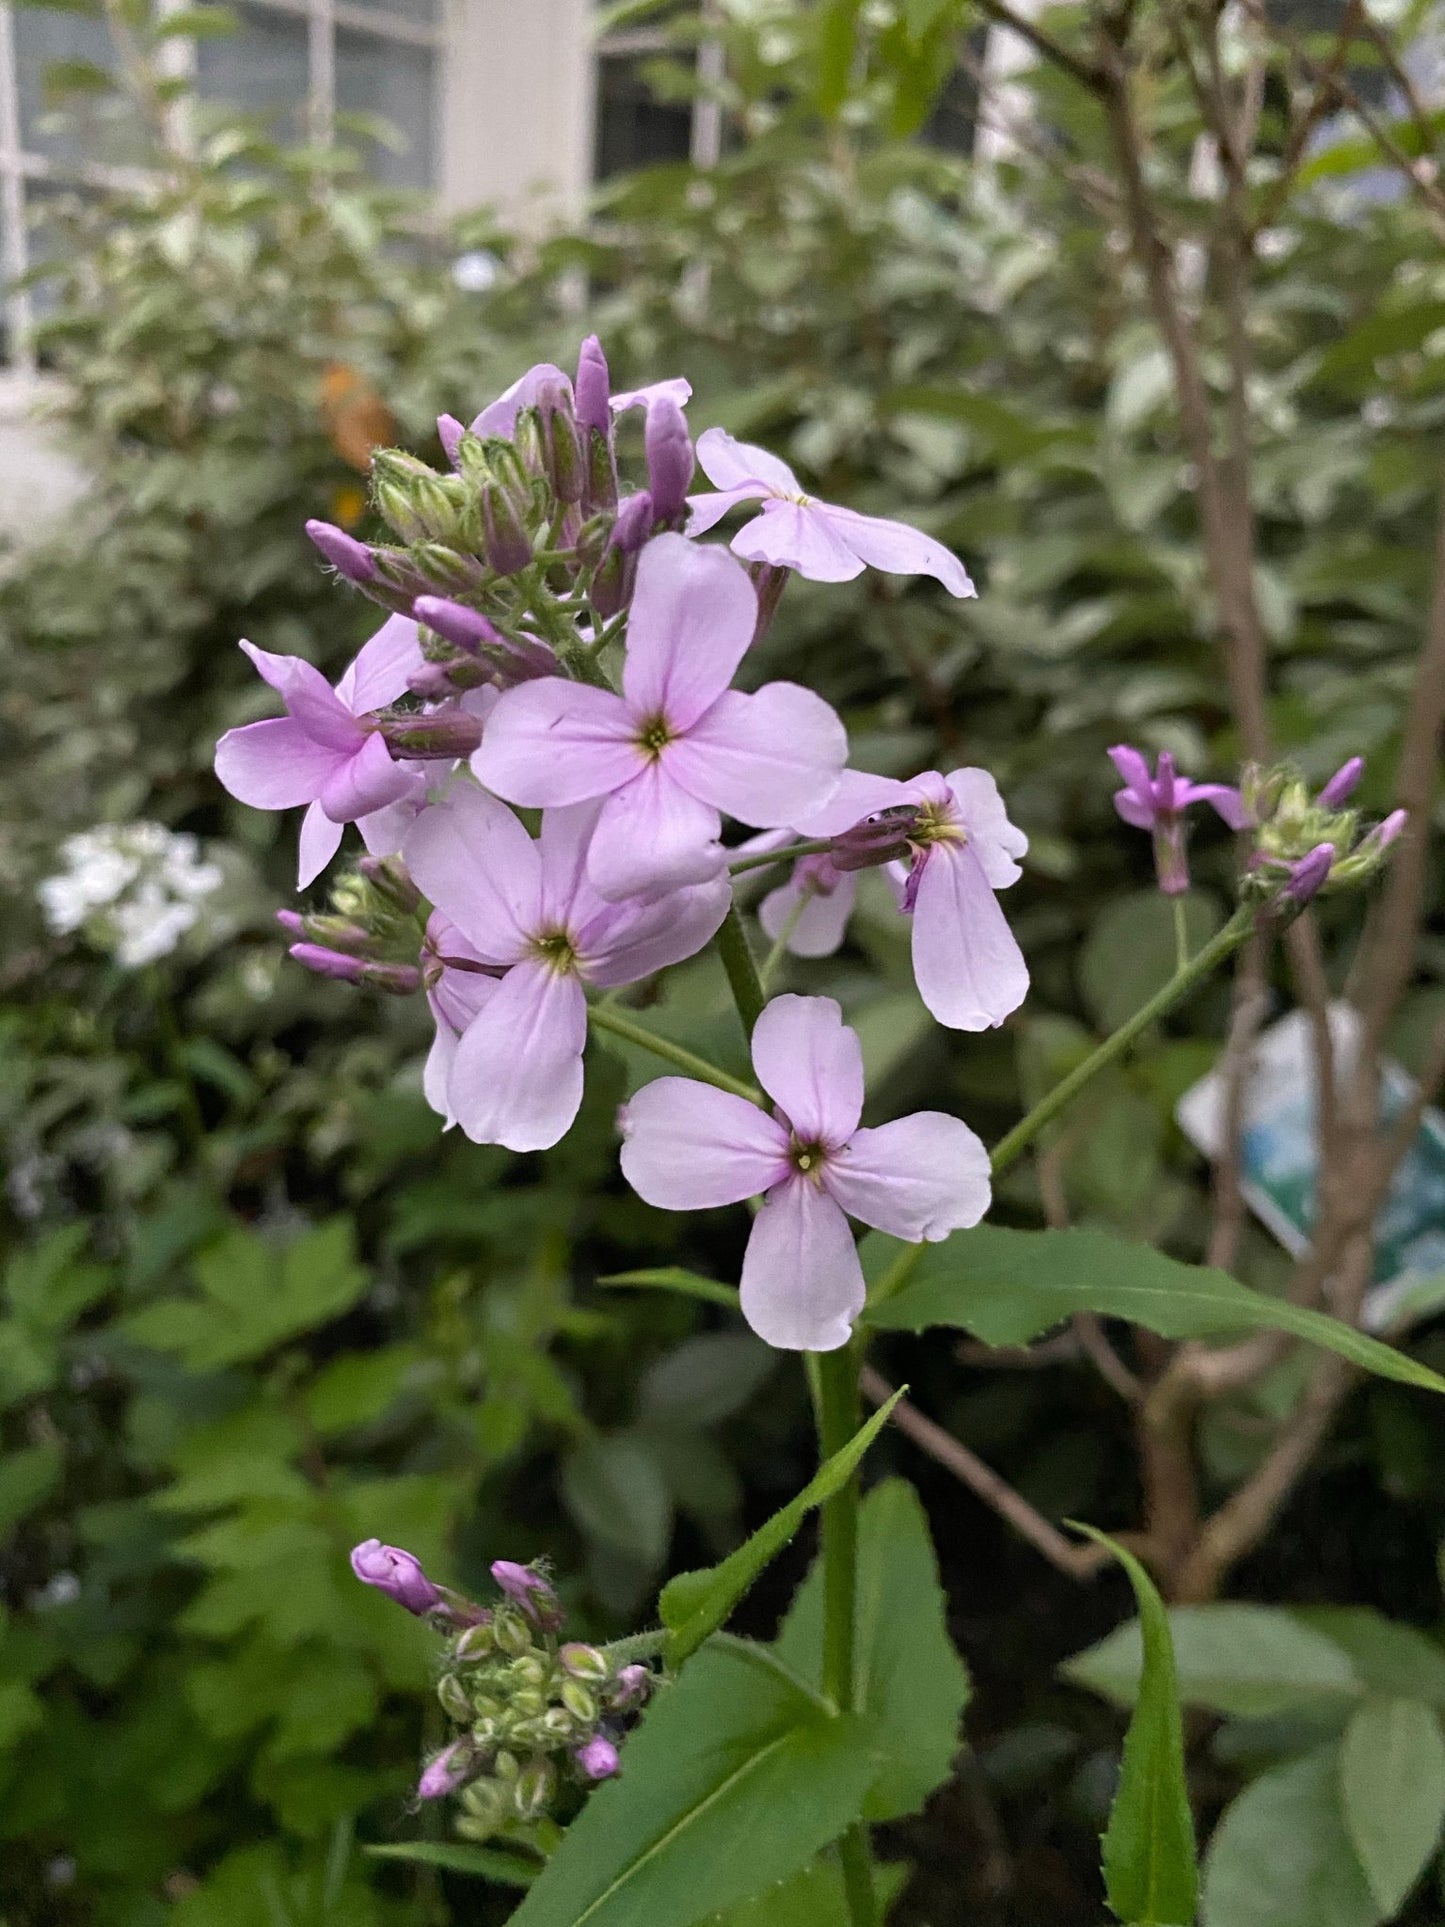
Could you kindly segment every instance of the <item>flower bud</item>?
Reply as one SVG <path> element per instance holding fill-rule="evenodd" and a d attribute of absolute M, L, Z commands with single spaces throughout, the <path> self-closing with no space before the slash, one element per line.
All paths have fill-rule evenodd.
<path fill-rule="evenodd" d="M 516 1757 L 510 1750 L 502 1749 L 497 1752 L 493 1762 L 493 1769 L 498 1780 L 510 1783 L 517 1780 L 520 1770 L 520 1764 Z"/>
<path fill-rule="evenodd" d="M 541 1725 L 550 1739 L 567 1741 L 576 1731 L 576 1723 L 563 1706 L 553 1706 L 542 1716 Z"/>
<path fill-rule="evenodd" d="M 283 908 L 275 911 L 275 920 L 290 935 L 299 938 L 305 935 L 305 921 L 300 914 L 290 909 Z"/>
<path fill-rule="evenodd" d="M 513 1814 L 510 1789 L 502 1786 L 494 1779 L 488 1778 L 471 1783 L 462 1793 L 462 1811 L 456 1818 L 456 1830 L 463 1837 L 479 1841 L 487 1840 Z"/>
<path fill-rule="evenodd" d="M 610 393 L 610 371 L 598 337 L 594 334 L 586 338 L 581 346 L 574 392 L 576 418 L 583 427 L 608 436 L 611 426 Z"/>
<path fill-rule="evenodd" d="M 916 804 L 887 807 L 868 816 L 834 839 L 828 855 L 834 868 L 844 872 L 860 870 L 894 861 L 906 861 L 910 853 L 911 841 L 918 829 L 923 811 Z"/>
<path fill-rule="evenodd" d="M 622 504 L 613 528 L 610 546 L 627 555 L 635 554 L 647 541 L 658 518 L 651 492 L 644 490 L 629 496 Z"/>
<path fill-rule="evenodd" d="M 606 1682 L 610 1675 L 610 1669 L 606 1656 L 595 1647 L 578 1642 L 568 1642 L 560 1648 L 558 1658 L 565 1671 L 575 1679 L 594 1684 Z"/>
<path fill-rule="evenodd" d="M 485 583 L 484 569 L 473 557 L 443 543 L 434 541 L 417 541 L 411 552 L 414 586 L 413 595 L 440 591 L 452 595 L 473 593 Z M 477 546 L 481 546 L 479 530 Z"/>
<path fill-rule="evenodd" d="M 524 1766 L 513 1788 L 513 1808 L 518 1819 L 524 1822 L 538 1819 L 547 1809 L 556 1791 L 556 1770 L 547 1759 L 533 1759 Z"/>
<path fill-rule="evenodd" d="M 527 1686 L 514 1691 L 511 1696 L 510 1705 L 513 1712 L 519 1719 L 528 1720 L 539 1718 L 546 1712 L 548 1704 L 546 1697 L 538 1688 Z"/>
<path fill-rule="evenodd" d="M 460 707 L 453 705 L 431 712 L 383 716 L 380 727 L 393 756 L 399 760 L 453 760 L 471 755 L 482 740 L 482 724 L 478 718 Z"/>
<path fill-rule="evenodd" d="M 616 1746 L 600 1735 L 596 1735 L 575 1752 L 573 1757 L 586 1778 L 595 1782 L 615 1776 L 621 1767 Z"/>
<path fill-rule="evenodd" d="M 335 525 L 312 518 L 305 523 L 305 532 L 327 561 L 346 579 L 359 586 L 373 582 L 377 574 L 376 564 L 368 547 Z"/>
<path fill-rule="evenodd" d="M 490 1568 L 492 1578 L 501 1590 L 520 1607 L 533 1624 L 544 1630 L 555 1630 L 562 1623 L 562 1614 L 555 1590 L 545 1576 L 533 1567 L 499 1559 Z"/>
<path fill-rule="evenodd" d="M 448 460 L 455 469 L 458 465 L 458 457 L 462 438 L 466 432 L 464 424 L 449 414 L 443 414 L 437 417 L 436 427 L 439 441 Z"/>
<path fill-rule="evenodd" d="M 554 380 L 544 384 L 538 396 L 537 408 L 545 473 L 558 502 L 578 502 L 583 495 L 585 476 L 581 441 L 569 391 L 565 384 Z"/>
<path fill-rule="evenodd" d="M 469 1741 L 463 1740 L 454 1742 L 431 1760 L 422 1775 L 417 1788 L 418 1797 L 424 1800 L 441 1798 L 457 1790 L 467 1775 L 475 1759 Z"/>
<path fill-rule="evenodd" d="M 671 525 L 680 520 L 686 505 L 686 495 L 695 469 L 695 455 L 682 409 L 670 396 L 659 396 L 647 409 L 645 431 L 645 451 L 655 520 Z"/>
<path fill-rule="evenodd" d="M 1316 894 L 1328 878 L 1335 856 L 1334 845 L 1322 842 L 1290 867 L 1289 878 L 1281 895 L 1294 903 L 1303 906 Z"/>
<path fill-rule="evenodd" d="M 400 857 L 393 855 L 380 858 L 366 854 L 358 860 L 357 869 L 362 876 L 383 899 L 404 916 L 415 916 L 424 899 L 408 874 Z"/>
<path fill-rule="evenodd" d="M 563 1707 L 582 1725 L 590 1725 L 596 1721 L 599 1710 L 595 1695 L 579 1679 L 567 1678 L 561 1685 L 558 1696 Z"/>
<path fill-rule="evenodd" d="M 548 1680 L 550 1668 L 541 1655 L 531 1650 L 512 1662 L 508 1670 L 509 1676 L 520 1684 L 530 1686 L 541 1686 Z"/>
<path fill-rule="evenodd" d="M 502 634 L 484 615 L 454 600 L 424 595 L 416 599 L 412 609 L 417 621 L 487 666 L 504 686 L 559 673 L 555 653 L 537 638 L 525 635 L 516 638 Z"/>
<path fill-rule="evenodd" d="M 495 1643 L 491 1616 L 488 1615 L 469 1626 L 458 1637 L 454 1650 L 457 1660 L 467 1663 L 474 1663 L 492 1655 L 495 1650 Z"/>
<path fill-rule="evenodd" d="M 437 1694 L 439 1702 L 450 1717 L 459 1722 L 469 1722 L 475 1716 L 472 1703 L 460 1680 L 455 1675 L 445 1674 L 437 1682 Z"/>
<path fill-rule="evenodd" d="M 361 983 L 367 966 L 362 959 L 310 943 L 297 943 L 289 947 L 290 957 L 311 971 L 337 981 Z"/>
<path fill-rule="evenodd" d="M 355 1546 L 350 1556 L 350 1563 L 357 1578 L 381 1591 L 414 1614 L 423 1616 L 442 1602 L 441 1592 L 427 1576 L 414 1556 L 402 1549 L 388 1546 L 374 1538 Z"/>
<path fill-rule="evenodd" d="M 498 483 L 490 482 L 483 486 L 480 502 L 483 531 L 483 548 L 489 564 L 496 574 L 503 576 L 514 574 L 531 565 L 533 554 L 531 539 L 507 492 Z"/>
<path fill-rule="evenodd" d="M 608 1696 L 611 1707 L 617 1711 L 625 1711 L 641 1704 L 646 1700 L 652 1689 L 653 1677 L 649 1668 L 641 1664 L 629 1664 L 620 1670 Z"/>
<path fill-rule="evenodd" d="M 1365 767 L 1363 758 L 1357 755 L 1349 759 L 1338 769 L 1321 790 L 1317 799 L 1317 807 L 1326 810 L 1338 809 L 1346 802 L 1357 786 Z"/>
<path fill-rule="evenodd" d="M 497 1648 L 508 1655 L 519 1656 L 531 1648 L 531 1630 L 520 1614 L 506 1607 L 500 1607 L 493 1615 L 492 1627 L 493 1635 Z"/>
<path fill-rule="evenodd" d="M 1361 841 L 1356 854 L 1363 854 L 1368 847 L 1372 854 L 1382 854 L 1397 838 L 1405 827 L 1408 820 L 1408 811 L 1402 808 L 1394 811 L 1368 832 Z"/>

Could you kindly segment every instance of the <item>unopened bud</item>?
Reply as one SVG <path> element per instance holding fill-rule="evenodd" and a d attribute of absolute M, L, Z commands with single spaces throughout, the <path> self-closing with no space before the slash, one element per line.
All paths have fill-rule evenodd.
<path fill-rule="evenodd" d="M 451 706 L 433 712 L 383 716 L 380 727 L 393 756 L 401 760 L 453 760 L 471 755 L 482 740 L 482 725 L 478 718 L 460 707 Z"/>
<path fill-rule="evenodd" d="M 1357 755 L 1348 759 L 1322 788 L 1317 799 L 1317 807 L 1328 810 L 1338 809 L 1345 803 L 1357 786 L 1365 767 L 1363 758 Z"/>
<path fill-rule="evenodd" d="M 866 817 L 834 839 L 828 855 L 835 869 L 847 872 L 907 859 L 921 820 L 922 811 L 919 806 L 905 804 L 886 808 Z"/>
<path fill-rule="evenodd" d="M 463 423 L 449 414 L 443 414 L 437 417 L 436 427 L 439 441 L 448 460 L 455 469 L 458 465 L 458 457 L 462 438 L 467 432 Z"/>
<path fill-rule="evenodd" d="M 511 1696 L 510 1707 L 515 1716 L 523 1720 L 539 1719 L 546 1711 L 548 1704 L 546 1697 L 538 1688 L 527 1686 L 514 1691 Z"/>
<path fill-rule="evenodd" d="M 651 492 L 644 490 L 629 496 L 622 504 L 613 528 L 610 546 L 624 554 L 631 555 L 639 551 L 649 537 L 658 517 Z"/>
<path fill-rule="evenodd" d="M 490 1657 L 496 1649 L 491 1616 L 488 1615 L 465 1629 L 458 1638 L 454 1650 L 456 1658 L 460 1661 L 471 1663 Z"/>
<path fill-rule="evenodd" d="M 595 1782 L 615 1776 L 619 1772 L 620 1762 L 616 1746 L 598 1734 L 574 1753 L 574 1759 L 586 1778 Z"/>
<path fill-rule="evenodd" d="M 1335 856 L 1335 847 L 1328 842 L 1316 846 L 1290 868 L 1289 879 L 1282 893 L 1283 897 L 1302 906 L 1315 896 L 1328 878 Z"/>
<path fill-rule="evenodd" d="M 382 479 L 373 484 L 373 501 L 377 511 L 400 541 L 409 544 L 425 541 L 431 534 L 431 528 L 414 506 L 409 491 L 388 480 Z"/>
<path fill-rule="evenodd" d="M 604 1682 L 610 1677 L 610 1670 L 606 1656 L 595 1647 L 578 1642 L 568 1642 L 561 1647 L 558 1656 L 561 1665 L 568 1674 L 581 1681 L 595 1684 Z"/>
<path fill-rule="evenodd" d="M 358 1579 L 382 1592 L 414 1614 L 424 1615 L 443 1603 L 441 1591 L 427 1576 L 419 1561 L 404 1549 L 389 1546 L 373 1538 L 356 1546 L 350 1556 L 351 1568 Z"/>
<path fill-rule="evenodd" d="M 537 406 L 543 453 L 544 471 L 558 502 L 578 502 L 583 495 L 585 478 L 581 439 L 567 386 L 556 380 L 545 383 L 539 394 Z"/>
<path fill-rule="evenodd" d="M 290 935 L 299 938 L 305 935 L 305 920 L 298 912 L 283 908 L 275 912 L 275 920 Z"/>
<path fill-rule="evenodd" d="M 562 1614 L 555 1590 L 545 1575 L 533 1567 L 506 1560 L 497 1560 L 490 1567 L 492 1579 L 503 1592 L 519 1606 L 533 1624 L 545 1630 L 554 1630 L 561 1624 Z"/>
<path fill-rule="evenodd" d="M 505 640 L 494 626 L 484 615 L 452 599 L 433 596 L 421 596 L 416 599 L 413 610 L 416 620 L 458 648 L 473 656 L 478 655 L 484 646 L 502 645 Z"/>
<path fill-rule="evenodd" d="M 493 1614 L 492 1631 L 497 1648 L 508 1655 L 517 1656 L 531 1649 L 532 1630 L 518 1612 L 502 1606 Z"/>
<path fill-rule="evenodd" d="M 569 1678 L 562 1682 L 558 1696 L 564 1708 L 582 1725 L 590 1725 L 597 1719 L 599 1711 L 595 1695 L 580 1680 Z"/>
<path fill-rule="evenodd" d="M 469 1741 L 459 1740 L 445 1749 L 431 1760 L 421 1777 L 417 1789 L 418 1797 L 424 1800 L 441 1798 L 457 1790 L 474 1764 L 474 1757 Z"/>
<path fill-rule="evenodd" d="M 608 435 L 611 425 L 610 394 L 610 371 L 598 337 L 594 334 L 585 339 L 580 348 L 574 393 L 576 418 L 583 427 Z"/>
<path fill-rule="evenodd" d="M 441 592 L 450 595 L 473 593 L 485 583 L 485 571 L 475 558 L 441 542 L 419 540 L 411 551 L 415 595 Z"/>
<path fill-rule="evenodd" d="M 367 855 L 360 858 L 357 864 L 358 871 L 381 897 L 404 916 L 412 916 L 420 909 L 423 899 L 398 856 L 376 857 Z"/>
<path fill-rule="evenodd" d="M 645 432 L 645 451 L 655 519 L 669 525 L 681 519 L 695 467 L 695 454 L 682 409 L 670 396 L 659 396 L 647 409 Z"/>
<path fill-rule="evenodd" d="M 550 1668 L 540 1654 L 530 1651 L 513 1661 L 508 1670 L 509 1676 L 520 1684 L 528 1686 L 541 1686 L 548 1680 Z"/>
<path fill-rule="evenodd" d="M 1367 848 L 1373 854 L 1382 854 L 1397 838 L 1405 827 L 1408 820 L 1408 810 L 1398 808 L 1368 832 L 1359 845 L 1357 854 L 1365 852 Z"/>
<path fill-rule="evenodd" d="M 553 1706 L 542 1716 L 541 1725 L 550 1738 L 565 1740 L 573 1735 L 576 1723 L 563 1706 Z"/>
<path fill-rule="evenodd" d="M 437 1685 L 437 1695 L 440 1703 L 449 1716 L 459 1722 L 470 1722 L 475 1715 L 471 1700 L 461 1682 L 455 1675 L 448 1674 L 441 1677 Z"/>
<path fill-rule="evenodd" d="M 363 960 L 314 944 L 305 942 L 290 945 L 289 955 L 308 970 L 336 981 L 358 983 L 362 981 L 367 966 Z"/>
<path fill-rule="evenodd" d="M 609 1694 L 609 1703 L 614 1710 L 624 1711 L 641 1704 L 646 1700 L 652 1689 L 653 1677 L 649 1668 L 641 1664 L 629 1664 L 620 1670 Z"/>
<path fill-rule="evenodd" d="M 556 1791 L 556 1772 L 550 1762 L 544 1759 L 533 1759 L 523 1768 L 515 1783 L 513 1791 L 513 1806 L 518 1819 L 525 1822 L 539 1818 L 547 1809 Z"/>
<path fill-rule="evenodd" d="M 327 561 L 344 577 L 358 586 L 371 583 L 376 577 L 377 569 L 369 548 L 335 525 L 312 518 L 305 523 L 305 532 Z"/>
<path fill-rule="evenodd" d="M 502 1749 L 497 1752 L 493 1764 L 493 1771 L 499 1780 L 507 1782 L 515 1782 L 520 1772 L 520 1763 L 510 1750 Z"/>
<path fill-rule="evenodd" d="M 496 574 L 504 576 L 516 573 L 530 565 L 533 554 L 531 539 L 506 490 L 497 483 L 488 483 L 482 487 L 480 502 L 483 532 L 483 547 L 489 564 Z"/>

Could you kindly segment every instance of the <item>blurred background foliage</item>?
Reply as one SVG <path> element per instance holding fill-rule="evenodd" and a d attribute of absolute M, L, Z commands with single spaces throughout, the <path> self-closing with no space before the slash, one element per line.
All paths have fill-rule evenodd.
<path fill-rule="evenodd" d="M 940 153 L 927 138 L 955 65 L 956 8 L 734 7 L 727 12 L 729 144 L 710 173 L 669 165 L 609 182 L 585 228 L 538 243 L 510 243 L 480 218 L 449 234 L 334 155 L 281 152 L 241 122 L 208 121 L 194 162 L 60 216 L 44 345 L 95 487 L 58 535 L 10 559 L 0 583 L 0 882 L 6 901 L 0 1104 L 7 1181 L 0 1311 L 0 1917 L 11 1927 L 344 1927 L 505 1918 L 506 1896 L 365 1860 L 359 1847 L 426 1827 L 406 1806 L 426 1723 L 427 1639 L 347 1574 L 345 1549 L 364 1535 L 400 1542 L 465 1586 L 496 1556 L 553 1556 L 579 1628 L 622 1630 L 647 1611 L 661 1575 L 726 1545 L 803 1479 L 809 1450 L 800 1376 L 693 1304 L 597 1288 L 599 1274 L 678 1258 L 729 1276 L 740 1228 L 724 1214 L 686 1233 L 617 1184 L 612 1113 L 639 1066 L 599 1053 L 580 1125 L 557 1151 L 524 1160 L 439 1134 L 419 1090 L 425 1012 L 310 978 L 284 961 L 271 910 L 291 898 L 295 831 L 224 799 L 209 770 L 216 735 L 265 711 L 237 638 L 339 668 L 367 631 L 370 609 L 326 578 L 301 530 L 308 515 L 364 528 L 367 450 L 393 439 L 430 455 L 438 410 L 468 415 L 530 363 L 598 329 L 621 382 L 688 373 L 693 417 L 777 448 L 825 496 L 917 521 L 963 554 L 981 589 L 966 606 L 894 577 L 791 591 L 750 676 L 798 675 L 845 711 L 859 764 L 895 773 L 976 762 L 994 771 L 1033 849 L 1008 905 L 1035 976 L 1022 1019 L 997 1036 L 957 1037 L 929 1026 L 912 990 L 901 927 L 868 887 L 849 948 L 828 963 L 785 966 L 790 985 L 837 994 L 863 1036 L 875 1109 L 941 1103 L 990 1134 L 1168 974 L 1173 942 L 1143 840 L 1116 823 L 1105 746 L 1124 736 L 1216 777 L 1237 761 L 1166 363 L 1121 257 L 1096 130 L 1049 74 L 1030 77 L 1050 139 L 986 171 Z M 1384 804 L 1424 599 L 1445 413 L 1445 267 L 1413 203 L 1353 196 L 1339 155 L 1323 155 L 1279 217 L 1254 301 L 1261 594 L 1276 655 L 1275 734 L 1318 779 L 1356 750 L 1372 757 L 1365 805 Z M 919 1865 L 896 1921 L 1096 1922 L 1096 1837 L 1117 1760 L 1118 1717 L 1054 1669 L 1128 1611 L 1120 1578 L 1075 1589 L 897 1437 L 876 1462 L 920 1480 L 977 1694 L 957 1779 L 889 1847 Z M 1234 1588 L 1248 1599 L 1371 1606 L 1436 1630 L 1445 1445 L 1411 1393 L 1380 1384 L 1358 1393 L 1318 1470 Z M 1135 1516 L 1138 1483 L 1123 1409 L 1079 1362 L 1005 1372 L 902 1338 L 884 1365 L 1045 1512 L 1115 1526 Z M 1088 1096 L 1058 1150 L 1071 1213 L 1199 1256 L 1208 1176 L 1171 1121 L 1173 1101 L 1215 1056 L 1228 990 L 1216 988 Z M 224 843 L 220 912 L 139 973 L 44 931 L 33 894 L 70 830 L 139 816 Z M 1260 1771 L 1312 1759 L 1316 1728 L 1239 1732 L 1198 1757 L 1205 1818 Z M 726 1060 L 742 1047 L 713 961 L 680 970 L 650 1020 Z M 1208 1468 L 1222 1487 L 1249 1467 L 1278 1376 L 1209 1414 Z M 1187 218 L 1191 110 L 1163 91 L 1153 127 Z M 1231 856 L 1202 836 L 1190 915 L 1204 931 L 1224 914 Z M 1427 986 L 1407 1008 L 1393 1047 L 1409 1065 L 1445 994 Z M 503 269 L 486 294 L 464 292 L 450 264 L 487 247 Z M 802 1568 L 802 1549 L 747 1609 L 761 1630 Z M 1260 1927 L 1315 1927 L 1307 1883 Z M 649 76 L 663 93 L 693 85 L 687 44 Z M 1267 1287 L 1281 1261 L 1251 1233 L 1241 1271 Z M 1002 1210 L 1037 1222 L 1035 1177 L 1008 1182 Z M 1291 1826 L 1327 1824 L 1296 1798 Z"/>

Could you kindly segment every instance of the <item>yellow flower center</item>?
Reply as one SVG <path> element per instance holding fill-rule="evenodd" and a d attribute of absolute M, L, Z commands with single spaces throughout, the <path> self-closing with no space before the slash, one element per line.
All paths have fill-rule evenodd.
<path fill-rule="evenodd" d="M 639 748 L 651 759 L 655 761 L 674 738 L 673 733 L 665 717 L 660 714 L 646 720 L 642 725 L 635 740 Z"/>

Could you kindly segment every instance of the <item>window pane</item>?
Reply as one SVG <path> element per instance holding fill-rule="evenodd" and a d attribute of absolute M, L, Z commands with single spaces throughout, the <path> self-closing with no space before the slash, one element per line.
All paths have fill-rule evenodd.
<path fill-rule="evenodd" d="M 268 113 L 279 138 L 298 139 L 303 131 L 308 85 L 308 46 L 306 21 L 268 9 L 243 5 L 235 9 L 240 24 L 234 33 L 201 39 L 197 45 L 197 84 L 201 95 L 248 111 Z"/>
<path fill-rule="evenodd" d="M 687 102 L 664 102 L 657 99 L 644 80 L 647 58 L 603 55 L 598 62 L 598 95 L 596 133 L 595 174 L 598 179 L 650 163 L 688 159 L 690 150 L 692 106 Z"/>
<path fill-rule="evenodd" d="M 349 5 L 382 12 L 409 22 L 426 25 L 435 25 L 439 23 L 440 11 L 439 0 L 348 0 Z"/>
<path fill-rule="evenodd" d="M 57 89 L 65 63 L 84 63 L 111 73 L 115 63 L 109 33 L 103 21 L 81 14 L 21 6 L 13 16 L 23 150 L 61 161 L 136 162 L 145 154 L 145 138 L 130 102 L 118 94 Z"/>
<path fill-rule="evenodd" d="M 406 145 L 400 153 L 372 140 L 359 143 L 371 172 L 382 182 L 397 187 L 425 187 L 433 181 L 434 55 L 430 50 L 384 39 L 354 29 L 338 28 L 336 35 L 336 104 L 339 113 L 362 113 L 382 118 Z M 343 143 L 356 144 L 356 137 L 343 127 L 338 136 Z"/>

